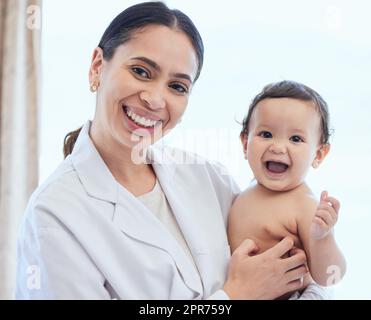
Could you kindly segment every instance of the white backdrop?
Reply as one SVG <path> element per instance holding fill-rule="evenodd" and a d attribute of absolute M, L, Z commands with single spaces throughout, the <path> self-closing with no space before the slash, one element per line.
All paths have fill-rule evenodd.
<path fill-rule="evenodd" d="M 243 188 L 247 186 L 252 176 L 240 150 L 238 135 L 240 127 L 236 121 L 242 119 L 252 98 L 267 83 L 287 79 L 303 82 L 318 91 L 329 104 L 334 135 L 330 154 L 320 169 L 309 173 L 308 182 L 318 195 L 324 188 L 340 199 L 342 206 L 336 233 L 337 239 L 347 258 L 348 270 L 345 279 L 336 287 L 336 297 L 340 299 L 371 299 L 369 274 L 371 263 L 369 250 L 371 219 L 368 199 L 371 189 L 371 170 L 367 168 L 371 161 L 371 110 L 370 106 L 371 96 L 371 20 L 367 18 L 371 10 L 371 4 L 368 0 L 342 1 L 327 0 L 303 1 L 286 0 L 278 1 L 255 1 L 175 0 L 165 2 L 171 7 L 179 8 L 188 14 L 198 27 L 203 37 L 206 49 L 204 70 L 194 89 L 187 112 L 181 124 L 167 139 L 170 144 L 200 153 L 211 159 L 218 160 L 225 164 Z M 92 118 L 94 110 L 94 96 L 90 94 L 87 75 L 92 51 L 97 44 L 104 30 L 115 15 L 138 1 L 116 0 L 69 0 L 61 1 L 44 0 L 43 17 L 43 101 L 41 117 L 41 138 L 40 179 L 44 180 L 62 159 L 62 142 L 65 134 Z"/>

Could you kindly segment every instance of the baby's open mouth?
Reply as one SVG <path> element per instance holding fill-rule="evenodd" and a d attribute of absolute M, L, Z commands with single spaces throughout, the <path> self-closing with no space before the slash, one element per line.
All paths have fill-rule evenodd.
<path fill-rule="evenodd" d="M 273 173 L 283 173 L 287 170 L 289 166 L 287 164 L 280 162 L 271 161 L 267 161 L 265 164 L 268 171 L 272 172 Z"/>

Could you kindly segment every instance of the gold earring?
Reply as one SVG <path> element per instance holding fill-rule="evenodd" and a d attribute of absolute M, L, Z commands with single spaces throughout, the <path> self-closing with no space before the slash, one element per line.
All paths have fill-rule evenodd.
<path fill-rule="evenodd" d="M 90 90 L 92 93 L 96 92 L 99 86 L 99 81 L 97 84 L 97 81 L 94 81 L 90 86 Z"/>

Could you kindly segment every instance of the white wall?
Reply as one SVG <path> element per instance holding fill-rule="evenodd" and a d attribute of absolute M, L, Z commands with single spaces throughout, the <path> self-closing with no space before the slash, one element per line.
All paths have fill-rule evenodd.
<path fill-rule="evenodd" d="M 235 120 L 242 120 L 251 99 L 267 83 L 287 79 L 303 82 L 321 93 L 329 104 L 332 122 L 335 133 L 330 154 L 321 168 L 309 174 L 308 181 L 317 194 L 324 188 L 341 200 L 342 207 L 336 231 L 337 239 L 347 258 L 348 270 L 346 277 L 337 287 L 336 298 L 351 299 L 370 299 L 368 270 L 371 270 L 371 258 L 367 244 L 370 240 L 371 217 L 368 200 L 371 190 L 371 170 L 367 167 L 371 162 L 371 88 L 371 38 L 369 32 L 371 25 L 368 15 L 371 10 L 371 3 L 367 1 L 288 1 L 255 1 L 175 0 L 166 2 L 169 6 L 181 9 L 192 18 L 202 34 L 206 49 L 204 70 L 193 92 L 187 112 L 181 124 L 167 139 L 169 143 L 203 154 L 209 158 L 218 160 L 226 164 L 241 186 L 246 187 L 252 176 L 247 164 L 243 159 L 238 140 L 239 126 Z M 97 44 L 105 28 L 116 14 L 137 1 L 97 0 L 70 0 L 60 1 L 44 0 L 43 19 L 43 105 L 41 117 L 41 147 L 40 180 L 45 179 L 62 159 L 62 140 L 67 132 L 76 128 L 94 115 L 94 96 L 90 93 L 87 75 L 92 51 Z"/>

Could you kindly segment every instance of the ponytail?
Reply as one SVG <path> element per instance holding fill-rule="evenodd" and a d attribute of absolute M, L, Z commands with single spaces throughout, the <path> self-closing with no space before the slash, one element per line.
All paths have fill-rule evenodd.
<path fill-rule="evenodd" d="M 72 153 L 75 143 L 82 128 L 81 126 L 80 128 L 74 131 L 70 132 L 65 136 L 64 140 L 64 144 L 63 148 L 64 158 L 65 158 L 70 154 Z"/>

